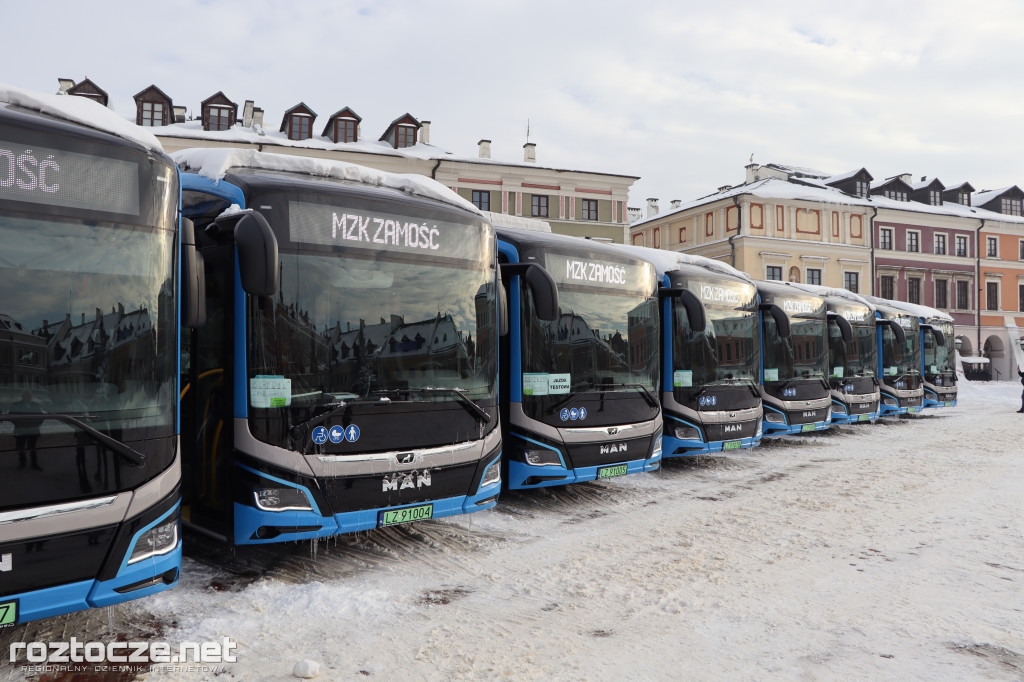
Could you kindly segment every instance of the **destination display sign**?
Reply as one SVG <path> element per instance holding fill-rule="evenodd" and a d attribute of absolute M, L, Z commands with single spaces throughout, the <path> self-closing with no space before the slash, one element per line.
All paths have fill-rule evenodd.
<path fill-rule="evenodd" d="M 874 322 L 874 316 L 870 309 L 863 306 L 836 305 L 833 310 L 849 322 L 853 323 L 858 322 Z"/>
<path fill-rule="evenodd" d="M 756 301 L 756 287 L 740 282 L 735 282 L 695 279 L 690 278 L 685 282 L 686 287 L 704 303 L 717 307 L 723 307 L 729 309 L 752 309 Z"/>
<path fill-rule="evenodd" d="M 579 256 L 548 252 L 544 256 L 545 260 L 544 265 L 557 284 L 581 285 L 628 291 L 652 291 L 654 284 L 654 268 L 648 263 L 629 263 L 595 258 L 588 254 Z"/>
<path fill-rule="evenodd" d="M 385 208 L 376 213 L 344 206 L 297 201 L 289 201 L 289 238 L 293 242 L 404 254 L 471 260 L 479 260 L 484 257 L 489 241 L 489 231 L 480 227 L 480 223 L 457 223 L 416 217 L 389 211 Z"/>
<path fill-rule="evenodd" d="M 130 215 L 139 215 L 139 165 L 131 161 L 37 146 L 29 146 L 0 138 L 0 199 Z"/>
<path fill-rule="evenodd" d="M 824 312 L 824 301 L 819 299 L 801 298 L 784 298 L 776 297 L 775 303 L 781 307 L 788 315 L 800 315 L 821 316 Z"/>

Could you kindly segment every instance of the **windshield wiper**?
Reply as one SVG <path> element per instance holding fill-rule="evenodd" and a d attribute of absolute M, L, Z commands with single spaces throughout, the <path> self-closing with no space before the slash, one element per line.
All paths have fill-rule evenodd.
<path fill-rule="evenodd" d="M 488 413 L 474 401 L 467 396 L 463 391 L 457 388 L 440 388 L 427 387 L 423 388 L 407 389 L 411 392 L 417 391 L 449 393 L 456 396 L 458 402 L 480 422 L 483 424 L 488 424 L 493 420 L 492 416 Z"/>
<path fill-rule="evenodd" d="M 76 427 L 115 452 L 133 466 L 138 467 L 144 466 L 146 461 L 146 455 L 132 448 L 126 444 L 94 428 L 76 417 L 69 414 L 51 413 L 28 413 L 24 414 L 10 413 L 0 416 L 0 421 L 9 421 L 13 423 L 36 422 L 40 423 L 48 418 L 57 421 Z"/>
<path fill-rule="evenodd" d="M 657 398 L 641 383 L 620 383 L 616 384 L 612 383 L 606 383 L 596 386 L 597 390 L 604 390 L 610 388 L 634 388 L 639 390 L 642 394 L 646 402 L 653 408 L 657 408 L 659 405 Z"/>
<path fill-rule="evenodd" d="M 327 410 L 296 424 L 290 425 L 288 428 L 292 438 L 296 439 L 303 435 L 304 431 L 308 432 L 308 427 L 314 424 L 319 424 L 333 416 L 347 412 L 353 404 L 363 404 L 367 403 L 376 404 L 382 403 L 386 404 L 391 402 L 389 398 L 383 397 L 376 399 L 360 397 L 335 403 Z M 306 451 L 311 441 L 303 438 L 302 454 L 307 454 Z"/>

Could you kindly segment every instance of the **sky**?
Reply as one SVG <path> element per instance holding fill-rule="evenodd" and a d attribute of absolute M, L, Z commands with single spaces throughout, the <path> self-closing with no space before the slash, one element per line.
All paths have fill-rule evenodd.
<path fill-rule="evenodd" d="M 318 133 L 330 115 L 347 105 L 362 117 L 362 135 L 376 140 L 391 121 L 406 113 L 431 122 L 431 143 L 459 156 L 476 157 L 478 140 L 491 139 L 493 159 L 520 162 L 526 140 L 537 143 L 537 165 L 639 176 L 630 193 L 630 206 L 644 207 L 647 198 L 658 198 L 663 211 L 673 199 L 689 201 L 743 180 L 746 163 L 784 163 L 836 174 L 864 167 L 878 180 L 902 173 L 939 178 L 948 185 L 969 181 L 978 191 L 1024 184 L 1021 114 L 1024 109 L 1024 4 L 1007 0 L 900 2 L 865 0 L 859 3 L 656 0 L 634 3 L 517 0 L 413 2 L 406 0 L 351 2 L 344 0 L 179 0 L 165 7 L 134 1 L 16 3 L 0 0 L 6 56 L 0 82 L 42 92 L 56 92 L 58 77 L 89 78 L 111 95 L 113 107 L 124 116 L 134 116 L 132 96 L 152 83 L 196 114 L 201 101 L 219 90 L 240 104 L 250 99 L 265 111 L 265 127 L 277 129 L 286 110 L 303 101 L 317 113 Z"/>

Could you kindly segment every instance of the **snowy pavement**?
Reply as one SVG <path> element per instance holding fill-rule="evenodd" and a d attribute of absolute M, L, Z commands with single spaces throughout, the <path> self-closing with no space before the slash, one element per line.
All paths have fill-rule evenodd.
<path fill-rule="evenodd" d="M 237 641 L 238 661 L 225 665 L 217 680 L 290 680 L 294 663 L 305 658 L 320 663 L 320 679 L 441 680 L 899 679 L 904 680 L 1024 680 L 1024 415 L 1018 415 L 1020 384 L 961 384 L 960 406 L 914 418 L 840 428 L 721 457 L 668 461 L 661 472 L 551 490 L 505 494 L 494 511 L 343 537 L 314 548 L 308 543 L 240 552 L 227 568 L 219 567 L 217 547 L 192 551 L 179 588 L 118 608 L 118 623 L 156 623 L 160 640 Z M 195 673 L 159 669 L 144 680 L 206 679 Z"/>

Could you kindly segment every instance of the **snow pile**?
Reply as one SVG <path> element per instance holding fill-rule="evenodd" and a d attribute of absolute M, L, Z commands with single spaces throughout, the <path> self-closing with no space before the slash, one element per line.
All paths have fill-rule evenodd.
<path fill-rule="evenodd" d="M 163 148 L 156 136 L 128 121 L 111 110 L 88 98 L 68 95 L 49 95 L 33 92 L 0 83 L 0 103 L 5 103 L 28 110 L 42 113 L 62 120 L 87 126 L 139 144 L 149 150 L 162 152 Z"/>
<path fill-rule="evenodd" d="M 295 173 L 318 177 L 329 178 L 394 189 L 412 195 L 436 200 L 468 210 L 479 215 L 483 215 L 474 205 L 440 183 L 422 175 L 392 173 L 345 162 L 314 158 L 267 153 L 249 149 L 209 148 L 192 148 L 176 152 L 171 156 L 182 170 L 192 172 L 213 180 L 220 180 L 233 168 L 246 168 Z"/>

